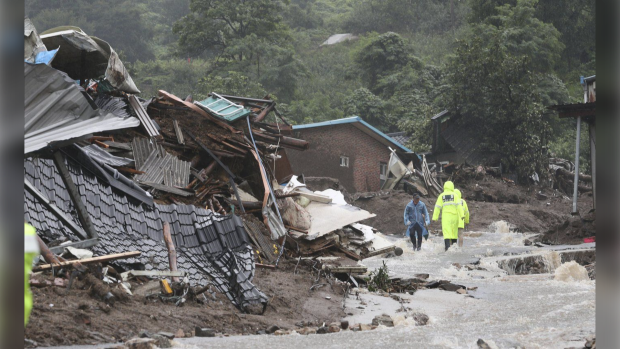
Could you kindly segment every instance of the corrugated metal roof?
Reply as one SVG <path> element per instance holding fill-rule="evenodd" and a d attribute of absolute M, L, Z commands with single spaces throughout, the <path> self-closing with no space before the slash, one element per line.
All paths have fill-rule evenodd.
<path fill-rule="evenodd" d="M 157 138 L 164 138 L 160 134 L 152 119 L 150 118 L 142 104 L 138 100 L 135 95 L 130 95 L 128 98 L 130 105 L 140 120 L 142 125 L 149 135 L 150 137 Z"/>
<path fill-rule="evenodd" d="M 169 168 L 170 164 L 174 159 L 175 157 L 167 152 L 164 156 L 160 156 L 157 150 L 153 150 L 149 156 L 139 170 L 146 172 L 143 174 L 141 174 L 134 177 L 135 180 L 141 182 L 150 182 L 159 184 L 163 183 L 164 179 L 164 171 Z"/>
<path fill-rule="evenodd" d="M 150 208 L 135 202 L 101 181 L 73 161 L 68 161 L 68 167 L 72 177 L 77 186 L 90 218 L 99 236 L 99 244 L 91 248 L 96 256 L 131 251 L 142 251 L 140 256 L 114 262 L 126 268 L 133 268 L 133 264 L 143 264 L 146 270 L 169 270 L 167 249 L 163 240 L 162 223 L 168 221 L 178 254 L 177 261 L 179 269 L 187 271 L 193 285 L 212 283 L 238 307 L 267 302 L 267 298 L 251 281 L 254 275 L 254 255 L 246 231 L 240 218 L 234 215 L 222 216 L 192 205 L 156 205 Z M 27 159 L 24 164 L 25 178 L 61 210 L 74 219 L 76 225 L 80 225 L 79 221 L 72 213 L 74 207 L 62 180 L 52 161 L 45 159 Z M 24 193 L 24 219 L 35 227 L 38 234 L 46 240 L 51 240 L 66 237 L 75 242 L 79 239 L 69 230 L 29 192 Z"/>
<path fill-rule="evenodd" d="M 135 163 L 135 169 L 141 170 L 146 160 L 155 148 L 159 153 L 161 157 L 166 153 L 164 149 L 160 144 L 153 142 L 147 138 L 134 138 L 131 145 L 133 152 Z"/>
<path fill-rule="evenodd" d="M 94 145 L 90 145 L 82 148 L 82 150 L 86 152 L 91 158 L 100 163 L 107 164 L 113 166 L 131 166 L 134 162 L 134 160 L 122 157 L 118 157 L 111 154 L 98 146 Z"/>
<path fill-rule="evenodd" d="M 230 101 L 223 97 L 211 92 L 211 96 L 204 100 L 193 102 L 198 106 L 211 114 L 227 121 L 232 122 L 251 114 L 251 110 L 246 109 L 242 106 Z"/>
<path fill-rule="evenodd" d="M 292 130 L 298 130 L 321 127 L 334 125 L 347 124 L 353 124 L 357 127 L 362 126 L 367 130 L 375 134 L 380 138 L 381 138 L 403 151 L 408 152 L 412 152 L 410 150 L 393 139 L 371 125 L 358 116 L 351 117 L 340 119 L 316 123 L 301 125 L 294 125 Z"/>
<path fill-rule="evenodd" d="M 51 142 L 70 139 L 97 132 L 134 127 L 139 125 L 139 120 L 135 118 L 120 118 L 111 113 L 103 115 L 93 102 L 88 100 L 79 86 L 65 74 L 44 64 L 32 64 L 24 62 L 25 82 L 25 154 L 38 150 L 46 146 Z"/>
<path fill-rule="evenodd" d="M 187 162 L 174 157 L 170 163 L 169 162 L 169 167 L 164 170 L 164 184 L 172 187 L 176 186 L 181 187 L 185 187 L 189 185 L 190 167 L 190 162 Z"/>

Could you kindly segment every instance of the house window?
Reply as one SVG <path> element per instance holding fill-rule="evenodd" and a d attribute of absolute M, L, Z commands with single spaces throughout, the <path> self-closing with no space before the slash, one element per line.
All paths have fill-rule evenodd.
<path fill-rule="evenodd" d="M 349 167 L 349 157 L 345 156 L 340 156 L 340 166 L 343 167 Z"/>
<path fill-rule="evenodd" d="M 387 179 L 388 178 L 387 163 L 381 162 L 380 163 L 380 185 L 382 186 L 383 184 Z"/>

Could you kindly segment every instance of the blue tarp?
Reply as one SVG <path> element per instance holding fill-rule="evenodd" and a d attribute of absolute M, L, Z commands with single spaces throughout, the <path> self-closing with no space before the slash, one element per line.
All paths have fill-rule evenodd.
<path fill-rule="evenodd" d="M 33 63 L 36 64 L 44 64 L 49 65 L 54 58 L 57 52 L 58 52 L 58 49 L 53 50 L 40 52 L 37 54 Z"/>

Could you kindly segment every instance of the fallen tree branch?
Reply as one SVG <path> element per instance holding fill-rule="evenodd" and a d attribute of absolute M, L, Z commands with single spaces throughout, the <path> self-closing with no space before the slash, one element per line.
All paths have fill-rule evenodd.
<path fill-rule="evenodd" d="M 34 267 L 32 270 L 34 272 L 48 270 L 54 267 L 72 266 L 76 264 L 85 264 L 110 261 L 117 259 L 121 259 L 135 257 L 141 255 L 141 251 L 133 251 L 124 253 L 107 255 L 79 260 L 75 260 L 60 262 L 54 265 L 48 264 Z"/>

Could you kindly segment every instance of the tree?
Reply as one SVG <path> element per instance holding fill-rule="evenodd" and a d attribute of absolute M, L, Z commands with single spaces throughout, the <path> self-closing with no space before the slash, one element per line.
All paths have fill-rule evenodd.
<path fill-rule="evenodd" d="M 483 42 L 481 37 L 459 43 L 455 56 L 448 69 L 450 86 L 449 98 L 450 106 L 459 116 L 459 127 L 471 127 L 476 129 L 481 141 L 481 150 L 499 153 L 505 169 L 516 172 L 520 180 L 524 180 L 536 171 L 543 178 L 547 172 L 548 163 L 546 149 L 549 133 L 549 128 L 543 117 L 544 108 L 540 102 L 541 98 L 536 89 L 536 75 L 529 70 L 531 64 L 529 56 L 514 56 L 503 43 L 503 37 L 497 32 L 490 42 Z"/>
<path fill-rule="evenodd" d="M 515 5 L 506 4 L 495 8 L 496 14 L 488 16 L 482 23 L 471 25 L 471 37 L 481 37 L 484 41 L 491 42 L 493 37 L 501 37 L 500 44 L 511 54 L 517 56 L 530 56 L 529 69 L 539 72 L 549 73 L 553 71 L 555 64 L 559 59 L 564 46 L 560 41 L 560 32 L 551 24 L 543 22 L 535 17 L 537 0 L 517 0 Z"/>
<path fill-rule="evenodd" d="M 190 13 L 175 23 L 172 30 L 180 37 L 178 42 L 180 53 L 195 56 L 201 56 L 208 52 L 217 55 L 223 55 L 231 59 L 242 61 L 246 59 L 252 59 L 259 47 L 268 45 L 275 46 L 284 45 L 286 37 L 286 27 L 283 22 L 281 14 L 286 4 L 284 0 L 190 0 Z"/>
<path fill-rule="evenodd" d="M 393 131 L 395 123 L 394 117 L 386 113 L 385 106 L 385 102 L 366 88 L 361 88 L 354 91 L 350 96 L 345 99 L 344 111 L 346 116 L 352 116 L 357 115 L 375 127 L 385 132 Z"/>

